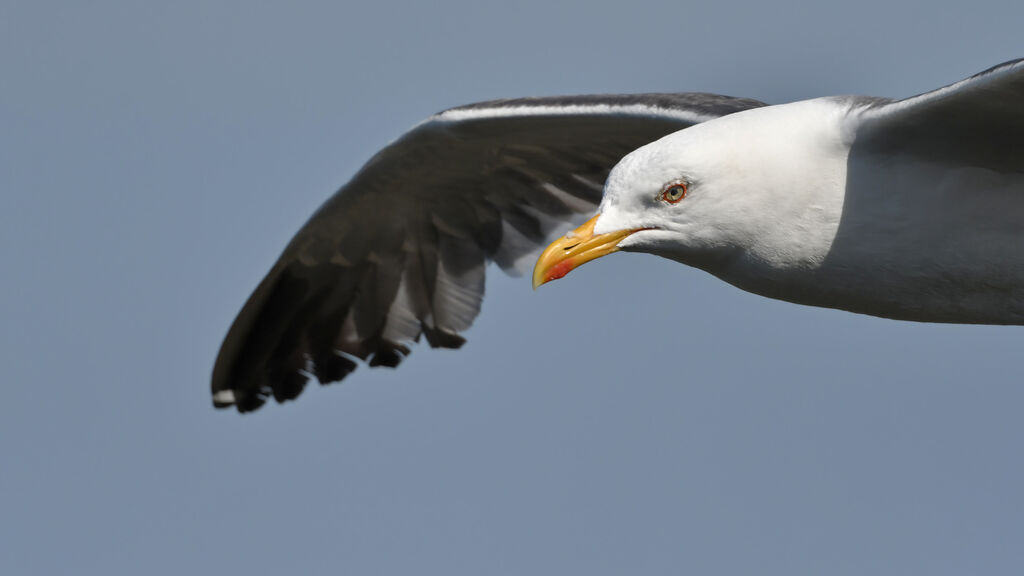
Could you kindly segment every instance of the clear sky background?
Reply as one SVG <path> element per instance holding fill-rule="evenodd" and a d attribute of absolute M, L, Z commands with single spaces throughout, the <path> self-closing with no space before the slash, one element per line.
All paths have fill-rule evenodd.
<path fill-rule="evenodd" d="M 744 293 L 706 274 L 651 256 L 620 253 L 533 293 L 527 280 L 491 271 L 483 312 L 458 353 L 418 347 L 398 371 L 360 369 L 344 385 L 308 388 L 299 401 L 246 416 L 212 409 L 207 388 L 215 355 L 232 318 L 293 233 L 376 150 L 431 113 L 451 106 L 498 97 L 604 92 L 709 91 L 779 102 L 843 93 L 902 97 L 935 88 L 1023 54 L 1021 2 L 575 2 L 287 2 L 52 2 L 4 0 L 0 6 L 0 569 L 1 574 L 781 574 L 1007 574 L 1024 572 L 1024 328 L 913 324 L 787 304 Z"/>

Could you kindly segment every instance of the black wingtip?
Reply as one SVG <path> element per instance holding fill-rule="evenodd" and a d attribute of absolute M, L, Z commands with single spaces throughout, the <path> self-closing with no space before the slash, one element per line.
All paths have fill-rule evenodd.
<path fill-rule="evenodd" d="M 441 329 L 431 328 L 432 329 L 424 328 L 424 334 L 430 346 L 436 348 L 459 349 L 467 340 L 458 334 Z"/>
<path fill-rule="evenodd" d="M 392 368 L 396 368 L 401 362 L 410 352 L 409 348 L 403 345 L 394 342 L 386 341 L 382 341 L 379 347 L 373 354 L 368 363 L 370 367 L 375 367 L 382 366 Z"/>
<path fill-rule="evenodd" d="M 342 380 L 355 370 L 357 366 L 356 362 L 332 350 L 319 356 L 313 360 L 313 373 L 321 385 L 325 385 Z"/>
<path fill-rule="evenodd" d="M 284 371 L 271 377 L 271 381 L 275 383 L 272 389 L 275 400 L 280 403 L 297 398 L 304 389 L 309 378 L 304 372 L 296 371 Z"/>

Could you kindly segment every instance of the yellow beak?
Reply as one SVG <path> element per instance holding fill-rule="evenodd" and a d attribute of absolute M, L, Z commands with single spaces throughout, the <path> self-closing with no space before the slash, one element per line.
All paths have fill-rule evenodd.
<path fill-rule="evenodd" d="M 596 258 L 618 251 L 618 243 L 626 237 L 644 228 L 623 230 L 602 234 L 594 235 L 593 230 L 600 214 L 598 214 L 572 232 L 550 244 L 540 256 L 535 266 L 533 276 L 533 285 L 534 289 L 543 284 L 563 277 L 577 267 Z"/>

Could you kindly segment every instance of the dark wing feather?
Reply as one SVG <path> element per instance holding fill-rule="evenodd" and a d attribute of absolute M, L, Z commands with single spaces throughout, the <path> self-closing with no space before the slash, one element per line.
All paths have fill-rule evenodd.
<path fill-rule="evenodd" d="M 923 160 L 954 166 L 970 166 L 1005 172 L 1024 172 L 1024 59 L 1018 59 L 994 67 L 955 84 L 930 92 L 898 101 L 876 99 L 865 101 L 854 145 L 858 151 L 891 156 L 911 155 Z"/>
<path fill-rule="evenodd" d="M 656 94 L 652 95 L 563 97 L 494 101 L 449 110 L 427 120 L 378 153 L 302 227 L 247 302 L 226 336 L 213 371 L 212 390 L 216 407 L 236 406 L 241 413 L 259 408 L 270 395 L 280 402 L 298 396 L 312 374 L 322 383 L 338 381 L 353 371 L 361 359 L 371 366 L 397 366 L 409 352 L 408 345 L 424 337 L 431 347 L 459 348 L 466 340 L 459 334 L 469 328 L 480 309 L 487 261 L 494 261 L 507 271 L 514 271 L 517 261 L 596 208 L 607 173 L 625 154 L 660 137 L 703 120 L 762 105 L 757 101 L 704 94 Z"/>

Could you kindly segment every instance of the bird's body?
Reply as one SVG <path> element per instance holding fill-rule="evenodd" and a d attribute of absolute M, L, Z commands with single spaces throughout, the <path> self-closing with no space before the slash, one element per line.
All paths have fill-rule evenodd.
<path fill-rule="evenodd" d="M 396 366 L 421 335 L 434 347 L 456 348 L 481 307 L 486 262 L 493 261 L 511 272 L 554 234 L 598 211 L 586 224 L 549 246 L 534 270 L 534 286 L 561 277 L 582 263 L 617 250 L 648 252 L 701 268 L 743 289 L 777 299 L 904 320 L 1024 325 L 1024 63 L 1014 60 L 942 89 L 898 101 L 864 97 L 830 97 L 772 106 L 751 100 L 704 94 L 660 94 L 570 97 L 492 101 L 454 109 L 433 116 L 378 153 L 301 229 L 241 311 L 225 340 L 213 374 L 214 405 L 256 410 L 272 394 L 279 402 L 298 396 L 311 374 L 324 383 L 342 379 L 363 359 L 371 365 Z"/>
<path fill-rule="evenodd" d="M 984 168 L 941 164 L 929 161 L 889 163 L 871 154 L 860 154 L 854 146 L 847 164 L 847 178 L 842 215 L 828 254 L 814 278 L 827 291 L 821 299 L 805 302 L 897 319 L 936 322 L 999 324 L 1024 324 L 1024 172 L 998 173 Z"/>

